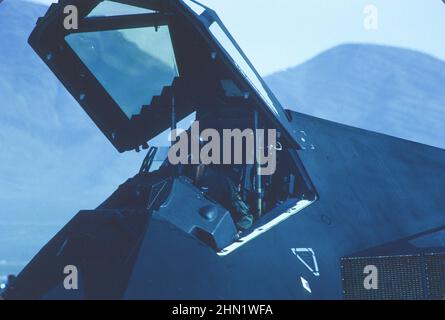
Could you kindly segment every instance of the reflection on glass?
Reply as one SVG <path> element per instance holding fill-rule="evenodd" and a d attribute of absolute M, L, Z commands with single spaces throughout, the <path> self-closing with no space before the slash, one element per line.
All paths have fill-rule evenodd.
<path fill-rule="evenodd" d="M 198 15 L 201 15 L 206 9 L 199 4 L 191 0 L 182 0 L 186 5 Z"/>
<path fill-rule="evenodd" d="M 148 9 L 127 5 L 112 1 L 106 0 L 98 5 L 91 11 L 87 17 L 110 16 L 123 15 L 140 14 L 153 13 L 154 11 Z"/>
<path fill-rule="evenodd" d="M 171 146 L 171 128 L 168 128 L 148 142 L 149 145 L 158 147 Z M 185 131 L 189 129 L 194 121 L 196 121 L 196 112 L 193 112 L 182 120 L 177 123 L 177 132 Z"/>
<path fill-rule="evenodd" d="M 266 103 L 271 110 L 276 114 L 279 114 L 274 104 L 270 98 L 262 83 L 254 71 L 236 48 L 233 43 L 218 23 L 214 22 L 210 27 L 210 31 L 219 43 L 225 50 L 236 64 L 238 68 L 250 82 Z"/>
<path fill-rule="evenodd" d="M 153 159 L 153 161 L 148 171 L 151 172 L 153 172 L 160 169 L 160 167 L 164 164 L 168 157 L 168 152 L 169 154 L 170 147 L 166 146 L 162 146 L 164 147 L 157 147 L 156 153 Z"/>
<path fill-rule="evenodd" d="M 152 27 L 96 32 L 79 33 L 68 35 L 65 39 L 82 61 L 129 118 L 133 115 L 139 114 L 143 105 L 150 104 L 153 96 L 160 94 L 164 86 L 171 85 L 174 78 L 178 76 L 178 72 L 168 26 L 163 26 L 156 28 Z"/>

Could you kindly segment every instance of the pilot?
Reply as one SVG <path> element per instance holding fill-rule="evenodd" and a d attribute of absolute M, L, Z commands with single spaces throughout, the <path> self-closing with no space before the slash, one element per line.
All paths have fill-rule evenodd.
<path fill-rule="evenodd" d="M 194 179 L 197 186 L 207 188 L 207 194 L 213 199 L 229 210 L 235 222 L 239 233 L 251 227 L 253 223 L 253 216 L 250 212 L 250 208 L 242 199 L 235 184 L 232 179 L 225 175 L 219 170 L 217 170 L 211 166 L 200 164 L 196 168 Z"/>

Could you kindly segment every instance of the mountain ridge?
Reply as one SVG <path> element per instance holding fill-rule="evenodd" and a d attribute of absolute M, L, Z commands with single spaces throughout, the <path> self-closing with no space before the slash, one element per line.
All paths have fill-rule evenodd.
<path fill-rule="evenodd" d="M 443 124 L 445 120 L 445 94 L 441 87 L 445 80 L 445 62 L 426 54 L 412 50 L 386 46 L 362 44 L 345 44 L 330 49 L 300 65 L 265 77 L 266 81 L 282 103 L 286 108 L 321 118 L 442 148 L 445 148 L 445 130 Z"/>

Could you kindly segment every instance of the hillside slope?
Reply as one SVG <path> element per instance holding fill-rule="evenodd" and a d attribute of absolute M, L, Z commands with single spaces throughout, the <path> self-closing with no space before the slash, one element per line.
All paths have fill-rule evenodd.
<path fill-rule="evenodd" d="M 438 147 L 445 148 L 445 62 L 415 51 L 391 47 L 371 45 L 350 44 L 338 46 L 319 55 L 302 65 L 267 76 L 266 81 L 286 108 L 318 117 Z"/>

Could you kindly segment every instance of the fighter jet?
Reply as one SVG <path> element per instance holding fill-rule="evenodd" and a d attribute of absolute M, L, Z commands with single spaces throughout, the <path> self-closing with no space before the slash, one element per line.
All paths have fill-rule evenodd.
<path fill-rule="evenodd" d="M 39 19 L 29 39 L 30 45 L 119 152 L 148 152 L 140 170 L 94 210 L 81 210 L 32 260 L 8 286 L 1 296 L 6 299 L 365 299 L 439 299 L 445 296 L 445 151 L 440 149 L 316 118 L 284 109 L 213 10 L 193 0 L 62 0 L 51 6 L 45 16 Z M 276 130 L 276 143 L 263 147 L 276 154 L 276 171 L 266 176 L 257 156 L 254 161 L 220 165 L 219 173 L 235 184 L 237 195 L 248 207 L 255 219 L 249 227 L 240 230 L 229 204 L 219 200 L 209 192 L 209 186 L 197 184 L 187 164 L 172 164 L 168 156 L 175 143 L 165 147 L 151 146 L 149 142 L 165 132 L 177 130 L 179 122 L 193 116 L 203 130 L 252 129 L 255 143 L 259 130 Z M 200 149 L 204 141 L 189 141 Z"/>

